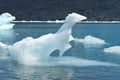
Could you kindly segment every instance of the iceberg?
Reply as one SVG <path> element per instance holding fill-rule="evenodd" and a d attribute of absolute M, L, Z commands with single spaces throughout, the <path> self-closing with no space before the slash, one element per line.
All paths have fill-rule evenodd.
<path fill-rule="evenodd" d="M 106 48 L 105 47 L 104 52 L 111 53 L 113 53 L 120 54 L 120 46 L 111 46 L 113 47 Z"/>
<path fill-rule="evenodd" d="M 15 24 L 11 23 L 11 21 L 15 20 L 15 17 L 13 16 L 9 13 L 4 13 L 0 15 L 0 30 L 12 29 Z"/>
<path fill-rule="evenodd" d="M 84 39 L 73 38 L 75 39 L 73 40 L 76 42 L 87 44 L 91 45 L 89 44 L 93 45 L 97 45 L 95 44 L 102 45 L 106 43 L 104 40 L 103 40 L 99 38 L 91 36 L 92 35 L 87 35 L 87 37 L 86 35 Z"/>
<path fill-rule="evenodd" d="M 78 14 L 76 13 L 71 13 L 73 14 L 69 14 L 66 18 L 64 23 L 60 29 L 55 33 L 54 34 L 52 33 L 47 34 L 35 39 L 34 39 L 31 37 L 24 38 L 23 40 L 17 42 L 12 45 L 9 45 L 8 48 L 8 52 L 9 52 L 12 59 L 19 62 L 19 63 L 24 64 L 29 64 L 34 63 L 38 61 L 44 61 L 48 60 L 49 56 L 53 51 L 58 49 L 60 52 L 60 57 L 62 57 L 63 53 L 68 50 L 68 49 L 72 47 L 71 46 L 69 42 L 69 39 L 71 35 L 71 31 L 74 24 L 82 20 L 86 19 L 86 17 Z"/>

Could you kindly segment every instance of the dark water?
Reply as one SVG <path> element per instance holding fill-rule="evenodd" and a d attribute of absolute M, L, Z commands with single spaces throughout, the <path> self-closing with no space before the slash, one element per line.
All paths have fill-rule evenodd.
<path fill-rule="evenodd" d="M 115 67 L 111 66 L 86 66 L 82 67 L 70 66 L 44 66 L 30 67 L 17 64 L 13 63 L 8 59 L 0 59 L 0 80 L 120 80 L 120 67 L 118 66 Z M 93 60 L 102 61 L 120 64 L 120 55 L 118 54 L 114 54 L 104 53 L 103 50 L 104 48 L 112 46 L 120 45 L 120 24 L 78 24 L 73 27 L 72 35 L 77 38 L 83 38 L 88 35 L 91 35 L 99 38 L 104 40 L 109 44 L 106 44 L 102 46 L 96 46 L 86 47 L 84 44 L 71 42 L 72 46 L 72 48 L 68 50 L 68 51 L 64 53 L 64 56 L 72 56 L 85 59 Z M 29 24 L 26 23 L 22 24 L 16 24 L 13 30 L 9 30 L 3 31 L 0 32 L 0 41 L 4 43 L 12 45 L 14 43 L 26 37 L 30 37 L 37 38 L 41 36 L 42 35 L 49 33 L 54 33 L 59 29 L 62 24 Z"/>

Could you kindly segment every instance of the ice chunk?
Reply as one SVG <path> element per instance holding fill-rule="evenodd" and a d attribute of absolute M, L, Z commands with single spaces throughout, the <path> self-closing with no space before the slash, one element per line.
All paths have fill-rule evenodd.
<path fill-rule="evenodd" d="M 4 13 L 0 15 L 0 25 L 7 24 L 16 19 L 15 18 L 14 16 L 13 16 L 9 13 Z"/>
<path fill-rule="evenodd" d="M 103 40 L 99 38 L 91 36 L 92 35 L 89 35 L 87 36 L 83 39 L 81 39 L 75 38 L 74 41 L 86 44 L 103 44 L 107 43 Z"/>
<path fill-rule="evenodd" d="M 106 48 L 105 47 L 104 52 L 113 53 L 115 53 L 120 54 L 120 46 L 111 46 L 113 47 Z"/>
<path fill-rule="evenodd" d="M 74 27 L 74 24 L 82 20 L 86 19 L 87 18 L 83 16 L 76 13 L 71 13 L 73 14 L 70 14 L 66 17 L 65 22 L 59 30 L 55 34 L 51 33 L 44 35 L 38 38 L 34 39 L 31 37 L 29 37 L 17 42 L 14 44 L 10 46 L 9 47 L 9 52 L 12 58 L 13 59 L 19 62 L 19 63 L 26 64 L 36 63 L 38 61 L 42 61 L 40 62 L 48 60 L 49 56 L 53 51 L 58 49 L 60 52 L 60 56 L 61 58 L 64 53 L 64 52 L 68 50 L 71 46 L 69 42 L 71 34 L 72 28 L 73 25 Z"/>
<path fill-rule="evenodd" d="M 12 29 L 15 24 L 11 24 L 13 23 L 9 24 L 5 24 L 0 26 L 0 30 L 5 30 Z"/>
<path fill-rule="evenodd" d="M 4 13 L 0 15 L 0 30 L 12 29 L 14 25 L 14 24 L 11 23 L 11 21 L 15 20 L 15 17 L 13 16 L 9 13 Z"/>

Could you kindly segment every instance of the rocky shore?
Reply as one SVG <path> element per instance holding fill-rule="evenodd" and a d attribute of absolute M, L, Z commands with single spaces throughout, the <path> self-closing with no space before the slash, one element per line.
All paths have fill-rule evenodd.
<path fill-rule="evenodd" d="M 65 16 L 70 13 L 75 12 L 85 16 L 88 18 L 87 21 L 120 21 L 120 0 L 9 0 L 11 1 L 5 0 L 0 0 L 0 14 L 6 12 L 8 12 L 15 16 L 16 16 L 16 20 L 21 21 L 21 20 L 32 21 L 40 21 L 55 20 L 60 19 L 58 20 L 63 20 Z"/>

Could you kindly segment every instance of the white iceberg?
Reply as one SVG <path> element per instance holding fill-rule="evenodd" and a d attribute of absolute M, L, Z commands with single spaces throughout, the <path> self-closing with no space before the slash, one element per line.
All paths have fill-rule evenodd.
<path fill-rule="evenodd" d="M 120 46 L 111 46 L 113 47 L 106 48 L 105 47 L 104 52 L 111 53 L 113 53 L 120 54 Z"/>
<path fill-rule="evenodd" d="M 0 30 L 12 29 L 15 24 L 11 23 L 11 21 L 15 20 L 15 17 L 13 16 L 9 13 L 4 13 L 0 15 Z"/>
<path fill-rule="evenodd" d="M 90 44 L 94 45 L 95 44 L 102 45 L 106 43 L 105 41 L 99 38 L 91 36 L 92 35 L 88 35 L 87 37 L 86 35 L 84 39 L 82 39 L 74 38 L 74 41 L 77 42 L 86 44 Z"/>
<path fill-rule="evenodd" d="M 22 64 L 32 64 L 38 61 L 44 61 L 48 60 L 49 56 L 53 51 L 58 49 L 60 52 L 60 56 L 62 56 L 64 52 L 68 50 L 71 46 L 69 42 L 69 39 L 71 35 L 71 31 L 74 24 L 82 20 L 86 19 L 86 17 L 78 14 L 77 13 L 73 13 L 71 14 L 70 14 L 66 17 L 65 22 L 62 27 L 57 31 L 59 32 L 53 33 L 55 34 L 51 33 L 47 34 L 35 39 L 31 38 L 33 37 L 28 37 L 22 40 L 17 42 L 12 45 L 8 46 L 8 51 L 10 54 L 13 60 L 15 60 Z"/>

